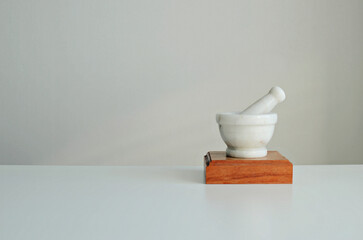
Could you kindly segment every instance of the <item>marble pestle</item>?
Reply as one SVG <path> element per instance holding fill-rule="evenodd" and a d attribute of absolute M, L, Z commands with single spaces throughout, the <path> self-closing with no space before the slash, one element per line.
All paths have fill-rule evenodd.
<path fill-rule="evenodd" d="M 280 87 L 276 86 L 272 88 L 271 89 L 268 94 L 267 94 L 258 100 L 241 112 L 239 113 L 242 114 L 254 115 L 270 113 L 273 108 L 279 103 L 283 102 L 284 101 L 286 97 L 284 92 Z"/>

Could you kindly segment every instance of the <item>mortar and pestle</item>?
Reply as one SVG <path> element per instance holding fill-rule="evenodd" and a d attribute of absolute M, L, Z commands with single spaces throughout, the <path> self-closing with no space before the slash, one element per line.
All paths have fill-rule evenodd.
<path fill-rule="evenodd" d="M 226 154 L 231 157 L 242 158 L 254 158 L 265 157 L 267 154 L 266 146 L 273 136 L 275 125 L 277 121 L 277 113 L 270 113 L 273 108 L 279 103 L 284 101 L 286 97 L 284 91 L 279 87 L 273 87 L 268 94 L 264 96 L 251 105 L 242 112 L 234 112 L 220 113 L 216 115 L 216 119 L 219 126 L 221 136 L 227 146 Z"/>

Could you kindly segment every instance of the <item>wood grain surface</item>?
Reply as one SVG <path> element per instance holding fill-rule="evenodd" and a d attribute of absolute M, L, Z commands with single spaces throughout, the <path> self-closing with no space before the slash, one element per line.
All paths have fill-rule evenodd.
<path fill-rule="evenodd" d="M 277 151 L 268 151 L 267 157 L 260 158 L 244 159 L 227 157 L 225 151 L 212 151 L 207 153 L 204 158 L 205 174 L 205 178 L 206 184 L 291 184 L 293 179 L 293 164 Z"/>

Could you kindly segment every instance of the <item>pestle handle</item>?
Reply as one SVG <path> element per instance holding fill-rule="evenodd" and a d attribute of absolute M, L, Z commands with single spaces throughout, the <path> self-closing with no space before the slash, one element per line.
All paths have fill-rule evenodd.
<path fill-rule="evenodd" d="M 279 103 L 284 101 L 286 97 L 285 93 L 284 92 L 280 87 L 276 86 L 272 88 L 271 89 L 268 94 L 264 96 L 251 105 L 239 114 L 252 114 L 250 115 L 259 114 L 263 114 L 271 112 L 272 109 Z"/>

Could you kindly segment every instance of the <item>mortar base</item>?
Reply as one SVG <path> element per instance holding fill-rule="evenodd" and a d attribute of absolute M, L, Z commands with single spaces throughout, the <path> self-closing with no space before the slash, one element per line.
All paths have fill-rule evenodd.
<path fill-rule="evenodd" d="M 226 152 L 227 156 L 237 158 L 258 158 L 267 156 L 267 149 L 265 148 L 255 148 L 241 149 L 237 149 L 227 148 Z"/>

